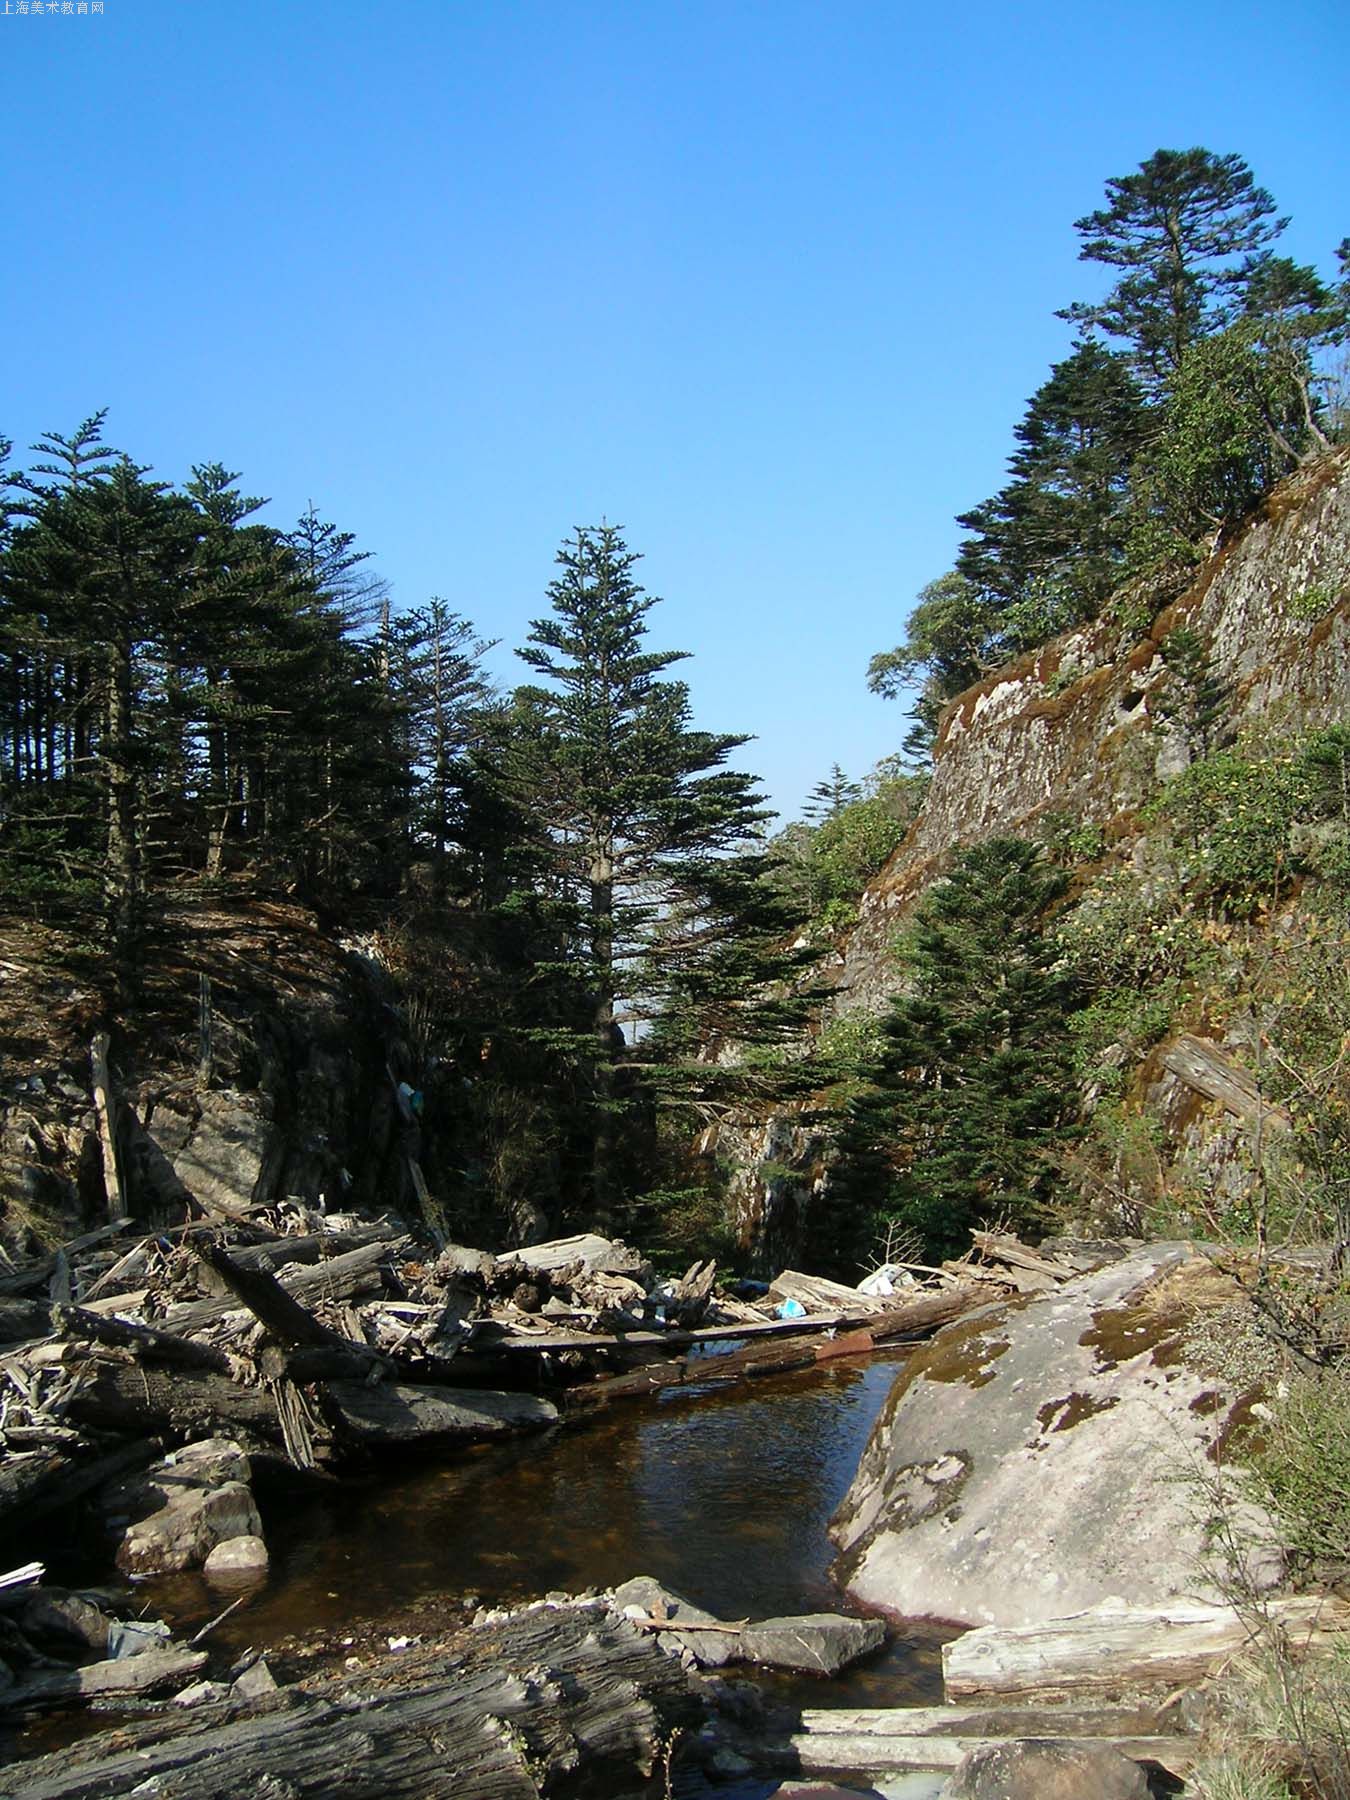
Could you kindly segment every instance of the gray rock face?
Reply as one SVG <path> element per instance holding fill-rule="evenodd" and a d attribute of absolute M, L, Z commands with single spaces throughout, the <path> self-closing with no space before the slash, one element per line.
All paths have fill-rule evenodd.
<path fill-rule="evenodd" d="M 748 1660 L 762 1665 L 825 1675 L 831 1675 L 881 1647 L 885 1640 L 885 1627 L 880 1620 L 828 1614 L 817 1614 L 794 1617 L 773 1618 L 749 1624 L 741 1633 L 742 1654 Z"/>
<path fill-rule="evenodd" d="M 1141 1767 L 1111 1747 L 1029 1740 L 982 1747 L 967 1756 L 941 1791 L 940 1800 L 1148 1800 L 1149 1787 Z"/>
<path fill-rule="evenodd" d="M 1300 732 L 1340 721 L 1350 677 L 1350 454 L 1344 450 L 1284 482 L 1249 526 L 1199 570 L 1188 589 L 1164 607 L 1168 594 L 1139 595 L 1146 611 L 1160 608 L 1144 636 L 1123 631 L 1109 614 L 1000 669 L 956 699 L 942 720 L 930 794 L 915 828 L 865 894 L 838 978 L 838 1010 L 879 1010 L 896 987 L 890 939 L 942 855 L 993 835 L 1024 833 L 1040 814 L 1052 809 L 1105 824 L 1135 809 L 1154 781 L 1185 766 L 1185 751 L 1158 704 L 1168 676 L 1160 645 L 1172 628 L 1189 625 L 1210 645 L 1216 674 L 1230 692 L 1228 725 Z M 1308 616 L 1308 597 L 1325 596 L 1323 616 Z"/>
<path fill-rule="evenodd" d="M 154 1465 L 142 1475 L 107 1490 L 103 1504 L 108 1523 L 121 1534 L 115 1558 L 118 1567 L 128 1574 L 170 1573 L 201 1566 L 217 1545 L 243 1537 L 261 1539 L 261 1522 L 248 1483 L 250 1466 L 239 1446 L 225 1439 L 210 1439 L 187 1447 Z"/>
<path fill-rule="evenodd" d="M 259 1098 L 223 1089 L 197 1095 L 195 1116 L 161 1106 L 146 1127 L 148 1136 L 171 1165 L 173 1174 L 198 1202 L 214 1211 L 228 1215 L 251 1204 L 266 1165 L 272 1129 Z"/>
<path fill-rule="evenodd" d="M 848 1590 L 863 1600 L 898 1614 L 1004 1626 L 1029 1624 L 1090 1608 L 1111 1597 L 1130 1605 L 1156 1605 L 1181 1597 L 1218 1598 L 1205 1566 L 1208 1550 L 1201 1476 L 1216 1473 L 1208 1454 L 1224 1437 L 1244 1396 L 1187 1365 L 1182 1341 L 1195 1306 L 1220 1280 L 1207 1262 L 1182 1245 L 1151 1245 L 1045 1295 L 975 1314 L 942 1332 L 907 1362 L 874 1429 L 856 1477 L 831 1524 Z M 1277 1556 L 1254 1558 L 1248 1573 L 1269 1583 L 1279 1575 Z M 1274 1542 L 1270 1524 L 1249 1508 L 1242 1514 L 1254 1537 Z"/>

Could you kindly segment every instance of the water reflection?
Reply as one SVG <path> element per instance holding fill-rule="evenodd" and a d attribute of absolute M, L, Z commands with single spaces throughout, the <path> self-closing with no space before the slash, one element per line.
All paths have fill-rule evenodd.
<path fill-rule="evenodd" d="M 586 1423 L 471 1451 L 443 1467 L 410 1466 L 266 1520 L 274 1563 L 267 1587 L 222 1630 L 220 1638 L 262 1644 L 292 1633 L 385 1620 L 440 1596 L 475 1594 L 492 1604 L 620 1582 L 636 1573 L 650 1573 L 698 1604 L 729 1618 L 839 1608 L 841 1598 L 828 1579 L 827 1520 L 845 1490 L 897 1369 L 898 1353 L 708 1392 L 616 1406 Z M 179 1618 L 219 1608 L 181 1584 L 151 1586 Z"/>

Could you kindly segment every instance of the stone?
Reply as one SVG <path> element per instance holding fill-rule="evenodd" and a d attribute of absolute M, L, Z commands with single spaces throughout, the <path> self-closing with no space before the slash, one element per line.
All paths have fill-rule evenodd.
<path fill-rule="evenodd" d="M 981 1747 L 969 1753 L 940 1792 L 940 1800 L 1149 1800 L 1149 1785 L 1141 1767 L 1108 1745 L 1034 1740 L 1018 1740 Z"/>
<path fill-rule="evenodd" d="M 1196 1478 L 1248 1396 L 1188 1364 L 1184 1341 L 1190 1322 L 1204 1306 L 1225 1303 L 1231 1292 L 1209 1262 L 1185 1245 L 1148 1245 L 1049 1292 L 969 1315 L 914 1352 L 899 1375 L 830 1531 L 843 1553 L 835 1571 L 855 1597 L 889 1612 L 983 1625 L 1023 1626 L 1085 1610 L 1113 1597 L 1126 1606 L 1156 1606 L 1184 1598 L 1217 1600 L 1230 1571 L 1212 1561 L 1222 1549 L 1206 1533 Z M 1276 1540 L 1271 1520 L 1237 1499 L 1234 1537 L 1259 1548 Z M 1269 1586 L 1280 1564 L 1254 1552 L 1242 1573 Z"/>
<path fill-rule="evenodd" d="M 207 1555 L 203 1564 L 203 1572 L 209 1580 L 232 1585 L 240 1580 L 249 1581 L 266 1573 L 270 1560 L 266 1543 L 260 1535 L 245 1534 L 223 1540 L 214 1546 Z"/>
<path fill-rule="evenodd" d="M 613 1591 L 612 1604 L 615 1610 L 627 1617 L 670 1618 L 675 1626 L 680 1622 L 703 1626 L 719 1625 L 724 1623 L 664 1587 L 652 1577 L 643 1575 L 632 1578 Z M 698 1630 L 681 1634 L 677 1628 L 655 1634 L 661 1648 L 671 1654 L 687 1653 L 702 1667 L 720 1667 L 741 1657 L 739 1631 L 728 1625 L 725 1630 Z"/>
<path fill-rule="evenodd" d="M 195 1112 L 192 1116 L 161 1104 L 145 1121 L 146 1134 L 171 1166 L 174 1175 L 207 1210 L 228 1215 L 239 1212 L 259 1196 L 256 1191 L 267 1164 L 274 1128 L 261 1109 L 258 1096 L 227 1090 L 210 1090 L 195 1097 Z"/>
<path fill-rule="evenodd" d="M 190 1684 L 172 1697 L 172 1704 L 183 1709 L 224 1701 L 230 1694 L 229 1684 L 212 1680 L 204 1680 Z"/>
<path fill-rule="evenodd" d="M 277 1691 L 278 1685 L 265 1660 L 259 1659 L 238 1675 L 231 1685 L 231 1697 L 239 1700 L 254 1701 L 265 1697 Z"/>
<path fill-rule="evenodd" d="M 261 1522 L 250 1490 L 243 1482 L 233 1481 L 214 1488 L 186 1488 L 165 1507 L 129 1526 L 115 1555 L 116 1566 L 126 1574 L 168 1573 L 199 1567 L 216 1546 L 230 1539 L 261 1535 Z"/>
<path fill-rule="evenodd" d="M 271 1560 L 262 1539 L 255 1534 L 246 1534 L 239 1537 L 228 1537 L 210 1551 L 202 1565 L 202 1574 L 225 1587 L 240 1581 L 249 1582 L 265 1575 Z"/>
<path fill-rule="evenodd" d="M 740 1634 L 741 1653 L 746 1659 L 762 1665 L 830 1676 L 881 1647 L 885 1643 L 886 1631 L 882 1621 L 829 1614 L 816 1614 L 793 1617 L 772 1618 L 748 1624 Z"/>
<path fill-rule="evenodd" d="M 22 1615 L 23 1631 L 42 1637 L 56 1636 L 79 1643 L 101 1655 L 106 1652 L 110 1621 L 100 1608 L 79 1594 L 39 1589 L 25 1603 Z"/>
<path fill-rule="evenodd" d="M 735 1626 L 699 1609 L 648 1576 L 638 1576 L 615 1589 L 611 1601 L 613 1609 L 631 1618 L 670 1619 L 672 1629 L 656 1633 L 659 1645 L 670 1654 L 685 1655 L 702 1667 L 719 1667 L 732 1662 L 752 1662 L 771 1667 L 830 1675 L 883 1645 L 886 1634 L 882 1621 L 829 1614 L 771 1618 Z M 681 1623 L 692 1628 L 680 1632 Z"/>

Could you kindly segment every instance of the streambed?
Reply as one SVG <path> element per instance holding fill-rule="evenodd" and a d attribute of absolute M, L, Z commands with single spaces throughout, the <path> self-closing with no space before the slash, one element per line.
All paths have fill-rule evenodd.
<path fill-rule="evenodd" d="M 617 1583 L 647 1573 L 698 1605 L 727 1618 L 847 1609 L 828 1572 L 834 1550 L 825 1533 L 829 1518 L 848 1485 L 905 1352 L 897 1351 L 695 1395 L 686 1390 L 650 1401 L 617 1404 L 583 1423 L 458 1454 L 443 1464 L 384 1465 L 367 1480 L 316 1499 L 271 1510 L 265 1521 L 273 1562 L 267 1585 L 213 1635 L 217 1647 L 268 1646 L 290 1638 L 388 1626 L 391 1633 L 431 1631 L 468 1595 L 491 1606 Z M 829 1704 L 900 1704 L 941 1697 L 937 1646 L 948 1633 L 917 1628 L 875 1660 L 829 1684 Z M 146 1605 L 183 1629 L 218 1612 L 222 1598 L 196 1575 L 142 1583 Z"/>

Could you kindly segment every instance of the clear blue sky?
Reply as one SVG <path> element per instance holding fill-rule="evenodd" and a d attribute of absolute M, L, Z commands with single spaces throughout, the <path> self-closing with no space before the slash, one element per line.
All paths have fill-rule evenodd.
<path fill-rule="evenodd" d="M 1101 290 L 1101 271 L 1077 263 L 1072 220 L 1102 203 L 1103 184 L 1162 146 L 1237 151 L 1295 220 L 1283 247 L 1331 272 L 1333 247 L 1350 229 L 1344 77 L 1350 36 L 1345 0 L 932 5 L 659 0 L 105 0 L 103 15 L 7 16 L 0 0 L 0 104 L 9 169 L 0 234 L 5 293 L 0 430 L 22 444 L 108 405 L 112 441 L 175 480 L 195 461 L 224 460 L 289 524 L 310 500 L 373 551 L 402 606 L 438 593 L 510 647 L 539 613 L 557 542 L 577 522 L 621 521 L 663 606 L 653 617 L 654 646 L 683 648 L 700 724 L 757 735 L 742 755 L 788 814 L 835 760 L 859 775 L 903 736 L 900 708 L 865 693 L 868 655 L 895 642 L 917 589 L 949 567 L 959 538 L 952 517 L 999 486 L 1013 422 L 1069 339 L 1053 309 Z M 503 648 L 493 659 L 501 679 L 525 674 Z"/>

